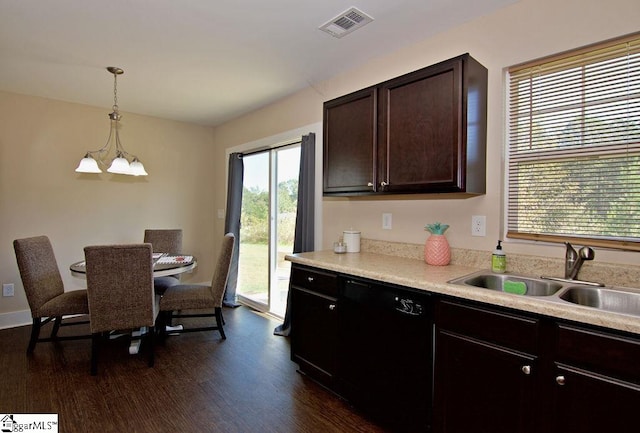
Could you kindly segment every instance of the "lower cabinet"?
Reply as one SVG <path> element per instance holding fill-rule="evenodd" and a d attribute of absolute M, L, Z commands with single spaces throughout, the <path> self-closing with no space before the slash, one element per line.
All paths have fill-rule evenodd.
<path fill-rule="evenodd" d="M 528 315 L 502 311 L 491 307 L 452 301 L 439 301 L 436 308 L 436 332 L 434 382 L 434 432 L 444 433 L 481 432 L 594 433 L 609 432 L 624 433 L 638 430 L 633 409 L 640 407 L 640 340 L 635 337 Z"/>
<path fill-rule="evenodd" d="M 291 276 L 291 357 L 305 374 L 338 393 L 357 408 L 393 431 L 448 433 L 630 433 L 639 431 L 635 412 L 640 406 L 640 340 L 638 336 L 473 302 L 455 299 L 295 264 Z"/>
<path fill-rule="evenodd" d="M 430 432 L 432 380 L 432 317 L 431 298 L 427 293 L 343 275 L 333 275 L 294 264 L 292 268 L 291 289 L 291 340 L 292 360 L 298 363 L 301 371 L 339 394 L 357 409 L 393 432 Z M 336 285 L 339 292 L 335 296 Z"/>
<path fill-rule="evenodd" d="M 290 298 L 291 306 L 291 359 L 299 365 L 301 371 L 323 384 L 332 388 L 336 385 L 338 333 L 338 295 L 337 275 L 293 266 L 291 276 Z"/>
<path fill-rule="evenodd" d="M 639 428 L 635 411 L 640 408 L 640 341 L 636 338 L 564 324 L 555 324 L 556 337 L 552 373 L 546 379 L 550 387 L 551 402 L 549 431 L 558 432 L 614 432 L 618 433 L 637 432 Z"/>
<path fill-rule="evenodd" d="M 436 308 L 434 413 L 434 431 L 445 433 L 467 433 L 472 432 L 501 433 L 532 432 L 535 414 L 534 407 L 537 396 L 536 381 L 538 374 L 538 362 L 536 346 L 538 327 L 537 321 L 482 309 L 441 301 Z"/>

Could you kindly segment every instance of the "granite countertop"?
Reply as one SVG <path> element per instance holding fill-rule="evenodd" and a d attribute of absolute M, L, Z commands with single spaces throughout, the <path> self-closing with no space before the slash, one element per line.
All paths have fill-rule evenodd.
<path fill-rule="evenodd" d="M 640 335 L 640 318 L 625 314 L 620 314 L 577 305 L 560 300 L 555 297 L 543 297 L 523 296 L 485 289 L 449 284 L 447 281 L 481 270 L 480 268 L 454 264 L 446 266 L 430 266 L 422 260 L 368 252 L 336 254 L 332 251 L 317 251 L 312 252 L 287 255 L 286 259 L 294 263 L 399 285 L 460 298 L 514 309 L 634 333 Z"/>

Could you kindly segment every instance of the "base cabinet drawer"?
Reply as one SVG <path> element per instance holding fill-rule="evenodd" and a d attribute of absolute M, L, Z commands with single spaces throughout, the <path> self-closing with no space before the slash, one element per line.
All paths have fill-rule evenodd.
<path fill-rule="evenodd" d="M 305 289 L 309 291 L 328 296 L 336 297 L 338 294 L 338 277 L 334 274 L 318 270 L 293 266 L 290 280 L 292 286 Z"/>

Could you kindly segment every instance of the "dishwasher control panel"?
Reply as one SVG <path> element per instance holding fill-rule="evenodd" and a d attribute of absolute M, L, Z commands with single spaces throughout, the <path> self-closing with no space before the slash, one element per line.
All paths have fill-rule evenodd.
<path fill-rule="evenodd" d="M 410 315 L 417 316 L 424 314 L 424 309 L 422 304 L 413 300 L 414 299 L 395 296 L 396 305 L 395 309 L 400 312 L 406 314 Z"/>
<path fill-rule="evenodd" d="M 427 304 L 428 300 L 423 296 L 416 295 L 411 292 L 365 281 L 352 279 L 346 279 L 342 289 L 342 295 L 346 301 L 362 305 L 369 309 L 400 313 L 407 316 L 425 316 L 429 314 Z"/>

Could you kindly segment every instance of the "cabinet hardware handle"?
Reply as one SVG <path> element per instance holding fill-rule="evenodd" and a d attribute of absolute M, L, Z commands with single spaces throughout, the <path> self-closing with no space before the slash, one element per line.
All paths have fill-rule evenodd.
<path fill-rule="evenodd" d="M 308 276 L 307 278 L 308 282 L 312 282 L 314 281 L 314 277 Z"/>
<path fill-rule="evenodd" d="M 368 187 L 372 187 L 375 185 L 371 182 L 368 182 L 367 185 Z"/>
<path fill-rule="evenodd" d="M 557 376 L 556 379 L 557 384 L 563 386 L 561 385 L 565 385 L 566 381 L 564 376 L 560 375 L 561 376 Z"/>
<path fill-rule="evenodd" d="M 335 310 L 336 306 L 336 304 L 331 304 L 330 303 L 329 308 L 331 311 Z"/>
<path fill-rule="evenodd" d="M 389 185 L 387 182 L 383 181 L 379 184 L 383 187 L 385 187 Z"/>
<path fill-rule="evenodd" d="M 524 374 L 526 375 L 530 375 L 531 373 L 531 367 L 528 365 L 523 365 L 521 369 Z"/>

